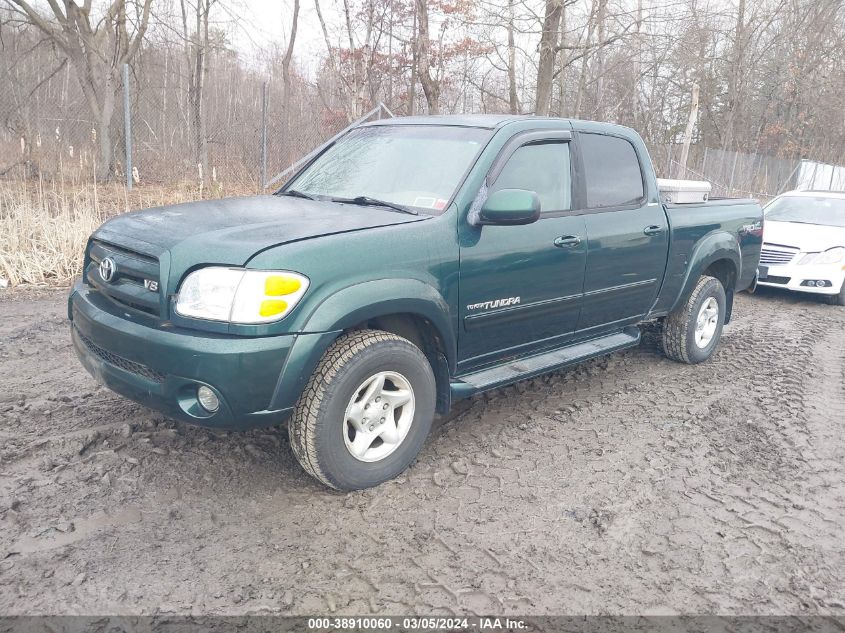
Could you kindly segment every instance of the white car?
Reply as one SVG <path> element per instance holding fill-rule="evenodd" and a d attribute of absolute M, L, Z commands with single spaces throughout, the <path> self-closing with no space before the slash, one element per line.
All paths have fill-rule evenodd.
<path fill-rule="evenodd" d="M 763 241 L 759 270 L 759 285 L 783 288 L 794 291 L 827 295 L 832 303 L 845 306 L 845 192 L 792 191 L 778 196 L 764 208 L 765 219 Z"/>

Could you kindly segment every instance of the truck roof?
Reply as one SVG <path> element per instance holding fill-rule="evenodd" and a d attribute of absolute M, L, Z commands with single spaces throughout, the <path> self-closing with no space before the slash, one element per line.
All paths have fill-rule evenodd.
<path fill-rule="evenodd" d="M 397 117 L 367 122 L 363 126 L 394 125 L 441 125 L 495 129 L 512 122 L 529 119 L 553 120 L 567 123 L 569 119 L 553 117 L 537 117 L 533 115 L 495 114 L 471 114 L 469 115 L 443 115 L 409 116 Z"/>
<path fill-rule="evenodd" d="M 519 121 L 545 121 L 556 122 L 565 127 L 578 123 L 598 124 L 604 128 L 630 131 L 630 128 L 613 123 L 588 121 L 576 119 L 557 117 L 536 116 L 531 114 L 516 115 L 512 114 L 452 114 L 442 115 L 402 116 L 371 121 L 362 124 L 362 126 L 413 125 L 430 125 L 470 127 L 494 130 Z"/>

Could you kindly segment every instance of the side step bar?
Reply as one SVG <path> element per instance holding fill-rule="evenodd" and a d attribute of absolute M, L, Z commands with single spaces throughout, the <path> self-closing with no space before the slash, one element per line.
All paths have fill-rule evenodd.
<path fill-rule="evenodd" d="M 453 379 L 450 385 L 453 401 L 462 398 L 539 375 L 557 369 L 610 353 L 638 345 L 641 335 L 638 327 L 627 327 L 623 331 L 528 357 L 510 361 L 503 364 L 473 372 Z"/>

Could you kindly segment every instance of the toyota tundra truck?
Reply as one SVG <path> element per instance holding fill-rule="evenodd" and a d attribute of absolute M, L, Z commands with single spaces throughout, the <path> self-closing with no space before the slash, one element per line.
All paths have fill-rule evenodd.
<path fill-rule="evenodd" d="M 529 116 L 444 116 L 389 119 L 356 126 L 312 155 L 277 193 L 269 195 L 202 201 L 128 213 L 110 219 L 90 236 L 83 270 L 68 299 L 72 341 L 83 366 L 107 388 L 177 420 L 222 430 L 287 424 L 291 449 L 305 470 L 327 486 L 346 491 L 374 486 L 403 472 L 421 450 L 436 413 L 447 415 L 454 401 L 639 344 L 641 324 L 660 329 L 666 356 L 686 364 L 709 360 L 731 315 L 734 295 L 755 283 L 762 238 L 762 211 L 754 200 L 725 199 L 678 205 L 663 202 L 645 144 L 634 130 L 611 124 Z"/>

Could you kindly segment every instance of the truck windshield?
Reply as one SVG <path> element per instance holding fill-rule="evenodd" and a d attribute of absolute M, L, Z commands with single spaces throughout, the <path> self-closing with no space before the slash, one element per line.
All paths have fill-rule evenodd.
<path fill-rule="evenodd" d="M 765 218 L 769 221 L 791 222 L 840 227 L 845 227 L 845 199 L 820 196 L 816 197 L 802 196 L 784 196 L 773 201 L 766 209 Z"/>
<path fill-rule="evenodd" d="M 456 188 L 490 135 L 490 131 L 485 129 L 448 126 L 420 125 L 384 125 L 356 128 L 340 139 L 285 187 L 285 191 L 317 198 L 383 201 L 429 213 L 439 213 L 443 211 Z"/>

